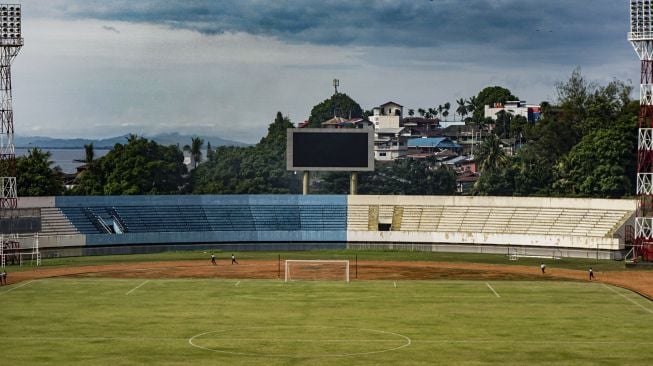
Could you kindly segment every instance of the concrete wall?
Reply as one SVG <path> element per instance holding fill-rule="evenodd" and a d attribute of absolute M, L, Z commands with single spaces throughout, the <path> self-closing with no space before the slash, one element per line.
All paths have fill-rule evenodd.
<path fill-rule="evenodd" d="M 427 232 L 405 231 L 348 231 L 347 241 L 351 243 L 362 242 L 374 242 L 381 243 L 385 242 L 402 243 L 426 243 L 492 245 L 502 245 L 525 246 L 556 248 L 595 249 L 606 250 L 621 250 L 625 247 L 615 238 L 607 238 L 572 236 L 544 235 L 518 234 L 467 233 L 457 232 Z"/>

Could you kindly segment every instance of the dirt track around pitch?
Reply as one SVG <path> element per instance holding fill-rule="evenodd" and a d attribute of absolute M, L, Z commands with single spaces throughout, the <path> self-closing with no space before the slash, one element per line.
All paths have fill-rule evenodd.
<path fill-rule="evenodd" d="M 92 266 L 59 267 L 53 268 L 42 267 L 32 270 L 11 273 L 8 279 L 8 284 L 29 280 L 54 277 L 129 278 L 155 279 L 160 278 L 215 278 L 238 279 L 277 279 L 283 276 L 283 262 L 280 269 L 278 260 L 245 260 L 233 265 L 228 261 L 223 261 L 214 266 L 208 261 L 191 260 L 193 261 L 173 261 L 126 263 Z M 450 280 L 458 279 L 463 280 L 565 280 L 588 281 L 588 273 L 584 271 L 547 267 L 547 274 L 542 275 L 538 266 L 502 265 L 445 262 L 405 261 L 359 261 L 357 267 L 351 264 L 350 274 L 351 280 Z M 615 285 L 633 290 L 653 300 L 653 272 L 635 271 L 610 271 L 606 272 L 595 272 L 597 282 Z"/>

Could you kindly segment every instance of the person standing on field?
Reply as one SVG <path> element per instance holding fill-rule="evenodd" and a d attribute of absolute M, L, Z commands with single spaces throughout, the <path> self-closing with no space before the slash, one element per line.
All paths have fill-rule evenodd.
<path fill-rule="evenodd" d="M 211 254 L 211 261 L 212 265 L 217 265 L 215 255 L 213 254 Z"/>
<path fill-rule="evenodd" d="M 542 274 L 545 274 L 545 271 L 546 267 L 544 263 L 541 263 L 541 266 L 540 266 Z"/>
<path fill-rule="evenodd" d="M 592 269 L 590 266 L 589 271 L 589 280 L 592 281 L 590 280 L 595 279 L 595 277 Z"/>
<path fill-rule="evenodd" d="M 0 272 L 0 285 L 7 285 L 7 281 L 6 279 L 7 275 L 5 271 L 3 270 L 4 271 Z"/>
<path fill-rule="evenodd" d="M 238 264 L 238 263 L 235 258 L 234 254 L 232 254 L 231 257 L 232 261 L 232 265 L 234 264 Z"/>

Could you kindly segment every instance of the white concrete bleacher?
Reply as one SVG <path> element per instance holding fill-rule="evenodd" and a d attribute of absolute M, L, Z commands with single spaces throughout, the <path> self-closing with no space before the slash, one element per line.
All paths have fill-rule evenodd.
<path fill-rule="evenodd" d="M 80 233 L 58 208 L 52 207 L 41 208 L 41 224 L 42 228 L 40 235 L 44 236 L 65 235 L 74 235 Z"/>
<path fill-rule="evenodd" d="M 612 250 L 623 245 L 615 235 L 634 214 L 637 202 L 630 200 L 581 199 L 539 197 L 472 197 L 450 196 L 349 196 L 348 207 L 349 212 L 366 212 L 370 205 L 379 206 L 379 223 L 387 219 L 387 212 L 401 212 L 401 217 L 393 220 L 392 235 L 385 234 L 382 238 L 374 237 L 374 225 L 359 221 L 348 224 L 349 231 L 363 230 L 369 233 L 350 233 L 351 240 L 369 241 L 428 242 L 477 243 L 509 245 L 534 245 L 576 247 L 606 247 Z"/>

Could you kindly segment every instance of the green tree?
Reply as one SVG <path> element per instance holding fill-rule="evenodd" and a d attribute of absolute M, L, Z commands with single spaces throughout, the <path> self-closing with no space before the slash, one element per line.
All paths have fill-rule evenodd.
<path fill-rule="evenodd" d="M 273 123 L 269 125 L 268 134 L 255 146 L 242 147 L 220 146 L 216 151 L 216 155 L 220 157 L 200 165 L 191 172 L 191 188 L 193 193 L 198 194 L 218 193 L 225 194 L 250 194 L 267 193 L 276 194 L 301 192 L 301 179 L 292 172 L 286 171 L 286 129 L 293 127 L 289 119 L 278 112 Z"/>
<path fill-rule="evenodd" d="M 485 173 L 491 171 L 496 171 L 506 167 L 508 163 L 508 159 L 501 145 L 500 139 L 495 135 L 489 135 L 482 143 L 479 148 L 479 151 L 476 158 L 478 164 L 481 172 Z"/>
<path fill-rule="evenodd" d="M 207 160 L 213 160 L 216 158 L 215 151 L 212 147 L 210 142 L 207 142 Z"/>
<path fill-rule="evenodd" d="M 482 120 L 484 117 L 484 109 L 485 105 L 492 105 L 495 103 L 504 103 L 511 100 L 518 100 L 518 98 L 511 93 L 508 89 L 498 86 L 492 86 L 485 88 L 479 92 L 474 101 L 474 106 L 473 119 L 476 121 Z"/>
<path fill-rule="evenodd" d="M 313 107 L 309 119 L 309 127 L 320 128 L 322 123 L 336 116 L 347 118 L 358 118 L 363 117 L 363 111 L 359 104 L 344 93 L 336 93 L 328 99 Z"/>
<path fill-rule="evenodd" d="M 51 160 L 51 153 L 37 148 L 33 148 L 28 150 L 27 156 L 16 158 L 16 168 L 17 172 L 16 181 L 18 192 L 18 196 L 48 196 L 59 195 L 63 193 L 63 183 L 61 170 L 59 166 L 52 167 L 53 163 Z"/>
<path fill-rule="evenodd" d="M 584 137 L 557 166 L 556 172 L 558 176 L 553 188 L 560 194 L 565 195 L 592 197 L 607 197 L 614 198 L 632 194 L 632 181 L 628 178 L 634 176 L 634 165 L 633 153 L 636 149 L 636 140 L 618 129 L 600 129 L 591 132 Z"/>
<path fill-rule="evenodd" d="M 85 154 L 85 158 L 84 162 L 87 164 L 90 164 L 94 159 L 94 148 L 93 143 L 89 143 L 91 144 L 85 144 L 84 146 Z"/>
<path fill-rule="evenodd" d="M 408 115 L 411 117 L 413 117 L 415 113 L 415 110 L 413 109 L 409 109 L 408 111 Z"/>
<path fill-rule="evenodd" d="M 126 144 L 116 144 L 107 154 L 90 165 L 88 170 L 80 174 L 74 193 L 82 195 L 128 195 L 151 194 L 178 194 L 185 183 L 183 177 L 187 171 L 183 163 L 183 155 L 177 146 L 162 146 L 153 141 L 134 135 L 129 135 Z"/>
<path fill-rule="evenodd" d="M 183 150 L 189 153 L 193 159 L 194 163 L 194 169 L 201 162 L 202 156 L 202 149 L 204 144 L 204 140 L 199 137 L 192 137 L 190 145 L 184 145 Z"/>
<path fill-rule="evenodd" d="M 468 113 L 467 106 L 466 102 L 464 98 L 462 98 L 458 100 L 455 102 L 459 105 L 458 106 L 455 112 L 461 116 L 461 120 L 464 120 L 464 118 Z"/>

